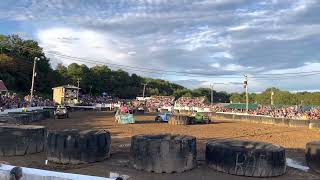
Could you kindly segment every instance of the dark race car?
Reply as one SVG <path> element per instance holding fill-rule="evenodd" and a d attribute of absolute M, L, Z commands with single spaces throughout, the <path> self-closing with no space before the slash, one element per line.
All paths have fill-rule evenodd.
<path fill-rule="evenodd" d="M 68 109 L 64 106 L 58 106 L 54 112 L 54 118 L 56 119 L 65 118 L 69 118 L 69 116 Z"/>

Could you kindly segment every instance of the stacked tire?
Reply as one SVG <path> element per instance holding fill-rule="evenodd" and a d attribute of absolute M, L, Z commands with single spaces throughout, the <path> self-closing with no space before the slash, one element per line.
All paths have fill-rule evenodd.
<path fill-rule="evenodd" d="M 91 163 L 104 160 L 110 157 L 111 136 L 109 132 L 104 130 L 88 130 L 84 131 L 74 130 L 65 130 L 61 131 L 49 131 L 47 135 L 47 159 L 51 162 L 62 164 L 74 164 Z"/>
<path fill-rule="evenodd" d="M 282 147 L 262 142 L 247 141 L 235 140 L 219 140 L 217 141 L 209 141 L 206 145 L 206 160 L 209 167 L 218 171 L 219 171 L 235 175 L 254 177 L 268 177 L 279 176 L 284 174 L 286 170 L 286 162 L 285 149 Z"/>
<path fill-rule="evenodd" d="M 186 115 L 172 115 L 169 120 L 168 124 L 175 125 L 186 125 L 191 124 L 192 118 Z"/>
<path fill-rule="evenodd" d="M 320 141 L 313 141 L 306 144 L 306 161 L 308 166 L 313 170 L 318 173 L 320 173 Z"/>
<path fill-rule="evenodd" d="M 1 125 L 0 128 L 0 156 L 17 156 L 36 153 L 42 152 L 44 150 L 45 138 L 46 131 L 45 127 L 41 126 L 21 125 L 23 126 L 9 125 Z"/>
<path fill-rule="evenodd" d="M 196 166 L 196 157 L 197 153 L 196 138 L 191 136 L 172 135 L 166 134 L 161 134 L 159 135 L 137 135 L 132 137 L 131 148 L 131 164 L 135 169 L 158 173 L 168 173 L 181 172 L 189 170 Z"/>

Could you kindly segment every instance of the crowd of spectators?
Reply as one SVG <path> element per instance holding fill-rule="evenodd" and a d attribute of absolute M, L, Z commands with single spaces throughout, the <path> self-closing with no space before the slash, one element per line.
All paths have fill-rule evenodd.
<path fill-rule="evenodd" d="M 8 109 L 25 107 L 30 106 L 30 97 L 29 95 L 24 97 L 24 98 L 19 97 L 16 93 L 11 93 L 7 92 L 7 93 L 1 95 L 0 98 L 0 108 L 3 110 Z M 34 96 L 32 102 L 32 106 L 52 106 L 53 104 L 53 102 L 52 101 L 38 96 Z"/>
<path fill-rule="evenodd" d="M 13 93 L 4 93 L 6 94 L 2 94 L 0 98 L 0 106 L 2 109 L 6 109 L 17 108 L 24 106 L 24 101 L 19 98 L 18 98 L 17 94 Z"/>
<path fill-rule="evenodd" d="M 79 98 L 81 104 L 91 105 L 100 104 L 108 104 L 117 103 L 121 100 L 118 98 L 112 98 L 109 96 L 98 96 L 84 95 L 80 95 Z"/>
<path fill-rule="evenodd" d="M 203 108 L 208 106 L 203 102 L 205 101 L 205 97 L 193 97 L 195 98 L 187 97 L 183 97 L 179 98 L 175 103 L 175 106 L 180 107 L 198 107 Z"/>
<path fill-rule="evenodd" d="M 175 104 L 174 103 L 175 98 L 172 96 L 151 96 L 149 100 L 148 98 L 145 102 L 145 107 L 148 109 L 157 109 L 165 107 L 171 107 Z"/>
<path fill-rule="evenodd" d="M 246 113 L 252 115 L 263 115 L 278 118 L 300 119 L 312 120 L 319 119 L 320 119 L 320 107 L 305 108 L 301 106 L 291 106 L 283 107 L 263 106 L 258 106 L 258 108 L 256 109 L 249 109 L 248 112 L 244 109 L 232 109 L 220 107 L 215 107 L 214 106 L 213 111 L 217 112 L 221 112 L 242 113 Z"/>
<path fill-rule="evenodd" d="M 211 107 L 211 111 L 216 112 L 244 113 L 254 115 L 263 115 L 278 118 L 303 119 L 311 120 L 320 119 L 320 107 L 313 107 L 307 108 L 300 106 L 288 106 L 284 107 L 264 106 L 259 106 L 255 109 L 249 109 L 247 112 L 246 109 L 233 109 L 222 106 L 215 105 Z M 172 96 L 153 96 L 144 101 L 140 101 L 134 100 L 131 102 L 133 107 L 139 108 L 142 107 L 147 109 L 151 111 L 156 110 L 163 108 L 176 106 L 179 107 L 191 107 L 206 108 L 211 106 L 209 105 L 204 103 L 206 97 L 197 97 L 193 98 L 187 97 L 182 97 L 175 101 L 175 98 Z M 8 109 L 26 107 L 30 106 L 30 95 L 26 96 L 23 98 L 19 97 L 16 93 L 10 93 L 9 92 L 0 95 L 0 109 L 4 110 Z M 107 104 L 116 104 L 122 101 L 117 98 L 112 98 L 108 96 L 102 96 L 80 95 L 79 98 L 81 103 L 85 103 L 86 105 Z M 53 106 L 54 104 L 51 100 L 43 98 L 38 96 L 34 96 L 32 106 Z"/>
<path fill-rule="evenodd" d="M 54 105 L 53 101 L 52 101 L 48 99 L 46 99 L 42 97 L 35 95 L 34 97 L 33 95 L 32 105 L 33 107 L 40 106 L 52 106 Z M 26 107 L 29 104 L 30 100 L 30 95 L 28 95 L 24 97 L 24 106 L 22 107 Z"/>

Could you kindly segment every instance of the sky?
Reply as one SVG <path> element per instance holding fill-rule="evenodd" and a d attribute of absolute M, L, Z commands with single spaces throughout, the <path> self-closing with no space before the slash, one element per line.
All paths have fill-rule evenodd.
<path fill-rule="evenodd" d="M 74 62 L 81 63 L 65 56 L 85 59 L 88 66 L 99 64 L 107 64 L 113 69 L 121 67 L 126 71 L 144 76 L 165 79 L 182 85 L 189 88 L 208 87 L 213 84 L 215 91 L 240 92 L 244 91 L 243 84 L 244 74 L 248 74 L 248 87 L 250 92 L 260 92 L 269 87 L 276 87 L 291 91 L 313 91 L 318 90 L 320 86 L 318 73 L 312 76 L 293 76 L 287 77 L 280 74 L 319 71 L 320 65 L 320 4 L 318 0 L 90 0 L 0 0 L 0 34 L 18 34 L 24 38 L 37 40 L 50 59 L 53 69 L 59 62 L 67 65 Z"/>

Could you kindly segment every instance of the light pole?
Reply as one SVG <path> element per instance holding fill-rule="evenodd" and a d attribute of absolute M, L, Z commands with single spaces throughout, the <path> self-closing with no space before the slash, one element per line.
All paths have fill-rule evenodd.
<path fill-rule="evenodd" d="M 36 75 L 36 74 L 35 70 L 37 61 L 41 60 L 40 59 L 39 57 L 35 57 L 34 59 L 33 70 L 32 77 L 32 81 L 30 93 L 30 106 L 32 107 L 33 96 L 34 86 L 34 79 Z"/>
<path fill-rule="evenodd" d="M 92 85 L 90 85 L 89 88 L 90 88 L 90 92 L 89 93 L 91 97 L 91 93 Z"/>
<path fill-rule="evenodd" d="M 213 104 L 213 84 L 210 84 L 211 94 L 211 107 Z"/>
<path fill-rule="evenodd" d="M 79 90 L 80 82 L 81 78 L 78 78 L 77 81 L 77 88 L 78 86 L 77 93 L 77 101 L 79 101 Z"/>
<path fill-rule="evenodd" d="M 245 78 L 244 85 L 246 93 L 246 111 L 248 112 L 249 107 L 249 103 L 248 90 L 248 76 L 246 75 L 244 75 Z"/>
<path fill-rule="evenodd" d="M 147 84 L 146 83 L 142 85 L 144 86 L 143 89 L 143 99 L 145 96 L 145 89 Z"/>
<path fill-rule="evenodd" d="M 273 97 L 274 95 L 274 91 L 272 89 L 271 94 L 271 105 L 274 105 L 274 101 Z"/>

